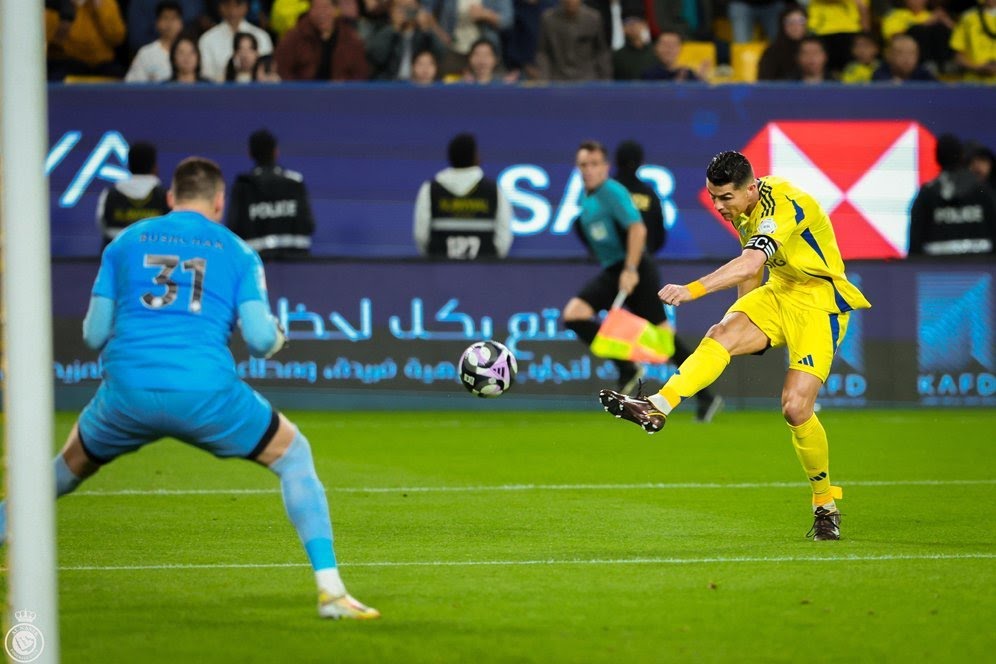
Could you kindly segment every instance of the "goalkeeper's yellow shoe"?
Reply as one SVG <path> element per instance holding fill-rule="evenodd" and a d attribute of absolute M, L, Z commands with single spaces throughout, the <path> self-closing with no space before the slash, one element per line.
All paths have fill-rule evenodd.
<path fill-rule="evenodd" d="M 658 410 L 656 406 L 640 395 L 633 397 L 611 390 L 604 389 L 599 392 L 599 397 L 604 409 L 615 417 L 631 421 L 645 430 L 649 435 L 661 430 L 666 422 L 666 415 Z"/>
<path fill-rule="evenodd" d="M 334 596 L 324 591 L 320 591 L 318 601 L 318 613 L 321 618 L 337 619 L 349 619 L 366 620 L 380 618 L 380 612 L 361 603 L 347 593 L 339 596 Z"/>

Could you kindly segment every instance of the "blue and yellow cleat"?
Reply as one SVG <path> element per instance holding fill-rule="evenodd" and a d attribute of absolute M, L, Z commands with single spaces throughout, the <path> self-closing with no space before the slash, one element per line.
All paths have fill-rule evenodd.
<path fill-rule="evenodd" d="M 320 590 L 318 601 L 318 613 L 321 618 L 327 618 L 336 620 L 343 619 L 370 620 L 379 618 L 381 613 L 377 610 L 361 603 L 347 593 L 339 596 L 335 596 Z"/>

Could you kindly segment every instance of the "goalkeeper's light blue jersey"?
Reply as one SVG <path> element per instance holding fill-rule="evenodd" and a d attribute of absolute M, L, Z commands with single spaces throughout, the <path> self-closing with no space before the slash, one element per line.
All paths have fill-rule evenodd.
<path fill-rule="evenodd" d="M 195 212 L 179 211 L 130 225 L 105 249 L 91 295 L 111 299 L 114 303 L 113 332 L 101 354 L 105 380 L 115 386 L 176 391 L 211 391 L 224 389 L 237 380 L 234 361 L 227 344 L 238 317 L 238 305 L 254 299 L 268 303 L 262 262 L 254 251 L 226 227 Z"/>

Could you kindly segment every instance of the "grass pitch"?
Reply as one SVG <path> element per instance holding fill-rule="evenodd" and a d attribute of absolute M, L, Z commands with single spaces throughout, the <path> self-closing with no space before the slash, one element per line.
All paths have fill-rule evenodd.
<path fill-rule="evenodd" d="M 281 504 L 277 479 L 264 469 L 241 461 L 222 462 L 174 442 L 162 442 L 112 464 L 58 504 L 61 633 L 63 662 L 828 662 L 985 661 L 994 650 L 994 534 L 987 515 L 994 498 L 993 415 L 992 411 L 826 412 L 821 416 L 831 437 L 831 477 L 844 487 L 842 541 L 814 543 L 803 537 L 810 525 L 808 488 L 778 413 L 725 413 L 709 426 L 678 414 L 653 438 L 602 413 L 290 413 L 312 442 L 319 474 L 328 489 L 342 575 L 353 595 L 383 611 L 380 622 L 334 623 L 316 618 L 311 571 Z M 68 433 L 74 414 L 58 419 L 59 438 Z"/>

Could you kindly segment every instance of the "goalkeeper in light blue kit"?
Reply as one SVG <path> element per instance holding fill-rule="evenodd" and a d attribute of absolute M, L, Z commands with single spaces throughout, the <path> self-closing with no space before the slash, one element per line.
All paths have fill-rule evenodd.
<path fill-rule="evenodd" d="M 238 377 L 227 342 L 238 321 L 252 355 L 270 357 L 284 345 L 284 334 L 270 312 L 262 264 L 257 254 L 221 223 L 224 206 L 224 181 L 219 167 L 212 161 L 192 156 L 176 166 L 169 197 L 172 213 L 128 226 L 104 251 L 83 328 L 84 340 L 91 348 L 102 349 L 103 380 L 94 398 L 84 409 L 63 450 L 54 461 L 58 497 L 67 494 L 106 463 L 163 437 L 171 436 L 223 458 L 240 457 L 265 465 L 279 477 L 286 509 L 314 568 L 318 591 L 318 613 L 323 618 L 377 619 L 380 613 L 348 595 L 337 570 L 327 498 L 315 470 L 308 440 L 292 423 Z M 6 538 L 6 510 L 0 510 L 0 536 Z"/>

